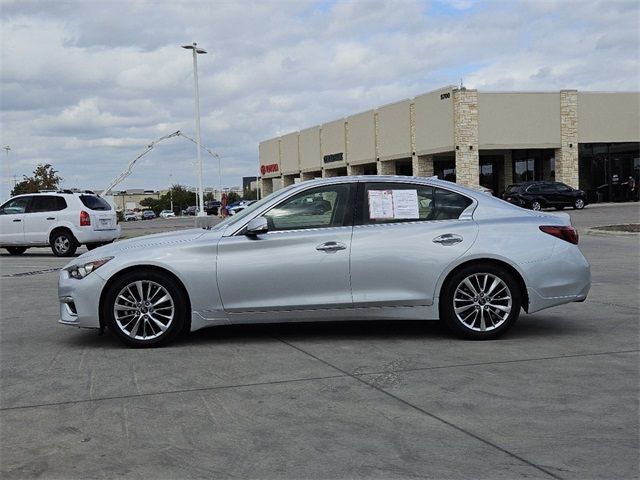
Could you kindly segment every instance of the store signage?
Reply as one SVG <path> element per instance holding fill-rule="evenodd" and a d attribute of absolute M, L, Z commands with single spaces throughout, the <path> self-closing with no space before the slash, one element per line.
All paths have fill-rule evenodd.
<path fill-rule="evenodd" d="M 277 173 L 279 170 L 279 165 L 276 163 L 273 164 L 263 165 L 260 168 L 261 174 L 264 175 L 270 173 Z"/>
<path fill-rule="evenodd" d="M 444 93 L 440 95 L 440 99 L 442 100 L 450 98 L 450 93 L 448 92 L 446 93 Z"/>
<path fill-rule="evenodd" d="M 341 152 L 339 153 L 325 155 L 323 158 L 324 163 L 340 162 L 343 161 L 343 153 Z"/>

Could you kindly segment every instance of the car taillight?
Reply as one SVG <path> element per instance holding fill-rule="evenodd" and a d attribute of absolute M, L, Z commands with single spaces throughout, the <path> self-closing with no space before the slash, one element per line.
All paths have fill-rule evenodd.
<path fill-rule="evenodd" d="M 80 211 L 80 226 L 90 226 L 91 224 L 90 215 L 85 211 Z"/>
<path fill-rule="evenodd" d="M 577 245 L 579 241 L 579 237 L 578 232 L 573 226 L 539 226 L 540 230 L 546 233 L 573 244 Z"/>

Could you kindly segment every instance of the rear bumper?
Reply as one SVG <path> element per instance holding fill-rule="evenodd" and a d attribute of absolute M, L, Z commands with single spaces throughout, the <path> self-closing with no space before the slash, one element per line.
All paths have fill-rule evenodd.
<path fill-rule="evenodd" d="M 80 244 L 109 242 L 116 239 L 120 236 L 121 228 L 118 224 L 116 228 L 107 230 L 95 230 L 88 228 L 75 229 L 73 232 L 75 238 Z"/>

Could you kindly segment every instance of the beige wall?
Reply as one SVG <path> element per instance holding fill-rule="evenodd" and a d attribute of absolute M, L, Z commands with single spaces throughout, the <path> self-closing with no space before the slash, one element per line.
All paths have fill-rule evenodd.
<path fill-rule="evenodd" d="M 321 125 L 321 152 L 322 156 L 341 152 L 345 154 L 346 147 L 345 128 L 345 119 L 341 119 Z M 346 165 L 346 161 L 340 162 L 332 162 L 322 166 L 331 169 L 332 168 L 342 167 Z M 345 160 L 346 155 L 344 155 Z"/>
<path fill-rule="evenodd" d="M 369 111 L 354 115 L 347 118 L 348 126 L 348 136 L 347 141 L 348 163 L 351 165 L 376 162 L 375 141 L 375 129 L 374 110 Z"/>
<path fill-rule="evenodd" d="M 560 93 L 486 93 L 478 92 L 479 133 L 478 133 L 479 149 L 497 148 L 556 148 L 560 146 Z"/>
<path fill-rule="evenodd" d="M 407 100 L 382 107 L 377 110 L 378 116 L 378 152 L 381 160 L 386 160 L 411 157 L 411 149 L 410 100 Z"/>
<path fill-rule="evenodd" d="M 415 97 L 415 147 L 417 155 L 421 155 L 444 152 L 453 150 L 454 144 L 453 96 L 451 86 L 437 91 Z M 440 97 L 445 94 L 445 98 Z"/>
<path fill-rule="evenodd" d="M 280 169 L 282 174 L 295 174 L 299 173 L 299 168 L 298 137 L 298 132 L 294 132 L 281 137 L 280 149 L 281 153 L 281 164 Z"/>
<path fill-rule="evenodd" d="M 320 170 L 322 162 L 321 163 L 320 142 L 320 127 L 317 126 L 300 131 L 299 138 L 300 167 L 303 172 Z"/>
<path fill-rule="evenodd" d="M 259 143 L 259 156 L 260 166 L 264 165 L 277 164 L 280 169 L 280 152 L 279 137 Z M 263 175 L 260 176 L 269 177 L 280 176 L 280 171 L 272 173 Z"/>
<path fill-rule="evenodd" d="M 578 92 L 578 142 L 583 143 L 640 141 L 640 93 L 584 93 Z"/>

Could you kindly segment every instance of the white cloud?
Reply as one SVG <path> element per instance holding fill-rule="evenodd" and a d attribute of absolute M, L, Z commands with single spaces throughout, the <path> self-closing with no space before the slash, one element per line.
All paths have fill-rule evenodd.
<path fill-rule="evenodd" d="M 192 57 L 179 46 L 196 41 L 210 53 L 198 57 L 203 143 L 223 156 L 225 185 L 238 185 L 242 175 L 256 173 L 259 142 L 281 133 L 298 130 L 464 80 L 466 86 L 492 90 L 556 90 L 564 87 L 591 90 L 639 90 L 640 7 L 636 1 L 536 0 L 474 2 L 465 0 L 312 2 L 298 1 L 267 2 L 153 1 L 62 2 L 2 1 L 0 62 L 2 123 L 0 144 L 12 146 L 8 157 L 3 153 L 3 176 L 29 174 L 38 162 L 49 161 L 67 181 L 98 189 L 111 180 L 152 140 L 178 129 L 195 138 Z M 164 187 L 171 171 L 174 181 L 193 184 L 194 145 L 180 138 L 161 143 L 121 187 Z M 205 183 L 217 186 L 217 160 L 205 160 Z"/>

